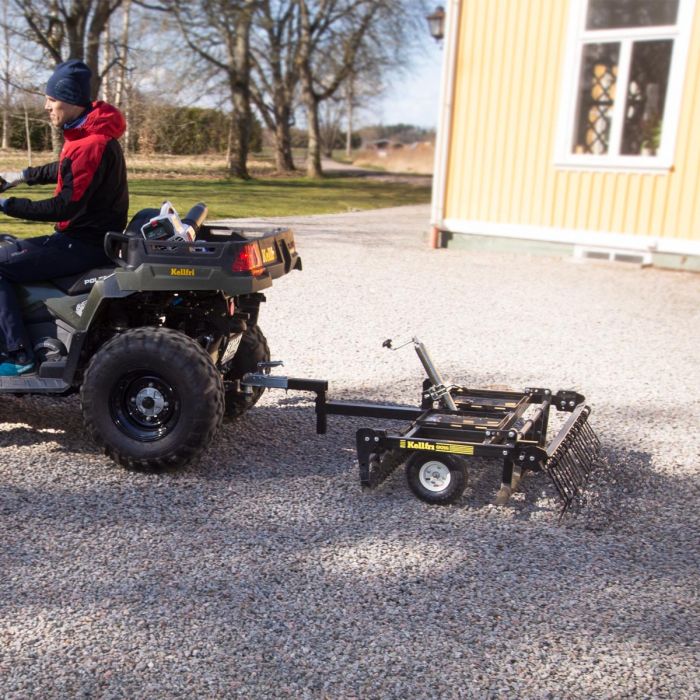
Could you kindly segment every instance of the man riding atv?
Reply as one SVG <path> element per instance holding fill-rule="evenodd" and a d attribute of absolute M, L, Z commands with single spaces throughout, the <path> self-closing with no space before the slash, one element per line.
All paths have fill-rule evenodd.
<path fill-rule="evenodd" d="M 129 203 L 125 161 L 118 139 L 125 132 L 125 120 L 120 111 L 107 103 L 90 99 L 91 70 L 82 61 L 70 60 L 57 67 L 47 82 L 45 108 L 52 126 L 62 129 L 65 141 L 58 161 L 37 167 L 29 167 L 18 173 L 3 173 L 0 177 L 0 193 L 23 182 L 29 185 L 57 183 L 53 197 L 38 201 L 15 197 L 0 198 L 0 209 L 9 216 L 35 221 L 57 221 L 54 234 L 20 240 L 0 247 L 0 339 L 4 341 L 6 355 L 0 363 L 0 376 L 18 376 L 34 369 L 34 358 L 13 285 L 69 275 L 110 264 L 103 246 L 106 231 L 122 231 L 126 225 Z"/>

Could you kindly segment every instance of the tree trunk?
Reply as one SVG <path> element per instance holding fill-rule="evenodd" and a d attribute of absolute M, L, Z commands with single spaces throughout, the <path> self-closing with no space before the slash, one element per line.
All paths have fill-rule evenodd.
<path fill-rule="evenodd" d="M 63 137 L 62 130 L 56 127 L 51 126 L 51 135 L 52 151 L 54 155 L 58 158 L 60 154 L 63 144 Z"/>
<path fill-rule="evenodd" d="M 131 113 L 130 94 L 127 83 L 128 47 L 130 24 L 130 20 L 131 0 L 125 0 L 122 4 L 122 30 L 119 48 L 117 82 L 115 90 L 115 105 L 124 113 L 126 124 L 125 131 L 122 139 L 123 145 L 123 150 L 126 157 L 130 152 L 130 141 L 131 137 L 130 122 Z"/>
<path fill-rule="evenodd" d="M 112 83 L 109 78 L 110 65 L 112 61 L 112 54 L 111 31 L 110 22 L 107 22 L 102 39 L 102 53 L 100 73 L 102 76 L 98 99 L 101 99 L 109 103 L 113 103 L 113 98 Z"/>
<path fill-rule="evenodd" d="M 130 101 L 128 93 L 127 93 L 124 104 L 122 108 L 125 119 L 125 130 L 122 138 L 123 152 L 126 157 L 130 154 L 131 146 L 131 131 L 130 126 L 131 116 Z"/>
<path fill-rule="evenodd" d="M 22 107 L 24 107 L 25 127 L 27 147 L 27 162 L 30 167 L 32 164 L 32 156 L 31 133 L 28 111 L 27 106 L 25 101 Z"/>
<path fill-rule="evenodd" d="M 230 169 L 230 164 L 232 160 L 232 148 L 234 129 L 234 117 L 232 113 L 229 119 L 229 124 L 227 140 L 227 147 L 225 157 L 228 169 Z"/>
<path fill-rule="evenodd" d="M 288 172 L 293 172 L 295 168 L 292 157 L 288 135 L 285 134 L 281 124 L 277 124 L 275 131 L 275 163 L 276 171 L 281 173 Z M 286 144 L 284 139 L 287 139 Z"/>
<path fill-rule="evenodd" d="M 354 92 L 353 88 L 354 82 L 352 76 L 349 80 L 347 88 L 347 121 L 346 144 L 346 156 L 350 159 L 352 150 L 353 115 L 353 110 Z"/>
<path fill-rule="evenodd" d="M 9 72 L 11 48 L 9 27 L 7 21 L 8 0 L 3 0 L 4 50 L 3 83 L 2 127 L 2 149 L 8 149 L 10 142 L 10 77 Z"/>
<path fill-rule="evenodd" d="M 318 102 L 315 95 L 308 95 L 306 101 L 308 137 L 307 162 L 306 166 L 307 176 L 315 178 L 318 178 L 323 176 L 321 161 L 321 143 L 318 110 Z"/>
<path fill-rule="evenodd" d="M 302 97 L 306 110 L 308 140 L 306 170 L 309 177 L 317 178 L 322 176 L 322 170 L 320 152 L 321 145 L 318 109 L 319 101 L 314 91 L 313 80 L 313 72 L 311 66 L 312 40 L 312 26 L 307 3 L 303 0 L 299 0 L 299 47 L 297 57 L 297 65 L 301 79 Z"/>
<path fill-rule="evenodd" d="M 99 63 L 100 43 L 100 34 L 96 34 L 89 33 L 87 40 L 87 44 L 85 52 L 85 58 L 83 59 L 90 69 L 92 73 L 90 95 L 92 99 L 95 99 L 99 93 L 101 83 L 101 79 Z"/>
<path fill-rule="evenodd" d="M 131 0 L 125 0 L 122 5 L 122 31 L 119 50 L 119 67 L 117 77 L 117 82 L 115 92 L 115 105 L 121 108 L 122 104 L 125 100 L 126 90 L 126 75 L 128 59 L 128 46 L 130 22 L 130 18 Z"/>
<path fill-rule="evenodd" d="M 295 171 L 295 165 L 293 159 L 290 126 L 290 109 L 287 104 L 281 109 L 276 111 L 275 138 L 275 153 L 276 167 L 277 171 L 286 173 Z"/>
<path fill-rule="evenodd" d="M 252 121 L 250 87 L 250 39 L 251 9 L 247 8 L 241 13 L 233 48 L 232 65 L 229 70 L 229 77 L 233 110 L 232 127 L 231 152 L 228 164 L 228 171 L 230 176 L 245 179 L 250 178 L 247 166 Z"/>
<path fill-rule="evenodd" d="M 227 167 L 229 176 L 244 179 L 251 179 L 247 167 L 248 148 L 250 135 L 250 111 L 246 114 L 244 101 L 239 94 L 235 94 L 233 99 L 234 103 L 234 113 L 232 117 L 230 147 Z"/>

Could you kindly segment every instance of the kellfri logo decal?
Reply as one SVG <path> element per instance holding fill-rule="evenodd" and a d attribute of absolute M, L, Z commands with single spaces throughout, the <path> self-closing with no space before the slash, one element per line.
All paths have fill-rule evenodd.
<path fill-rule="evenodd" d="M 191 277 L 195 276 L 195 268 L 178 268 L 172 267 L 174 268 L 170 268 L 170 276 L 180 276 Z"/>
<path fill-rule="evenodd" d="M 466 455 L 474 455 L 474 446 L 467 444 L 443 443 L 402 439 L 399 444 L 399 448 L 402 449 L 439 452 L 444 453 Z"/>

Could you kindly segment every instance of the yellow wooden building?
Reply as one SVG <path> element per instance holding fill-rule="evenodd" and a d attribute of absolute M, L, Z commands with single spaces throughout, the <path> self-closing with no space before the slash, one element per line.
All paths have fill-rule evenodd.
<path fill-rule="evenodd" d="M 434 245 L 464 245 L 557 251 L 581 257 L 604 258 L 700 270 L 700 12 L 697 0 L 449 0 L 446 6 L 443 76 L 431 213 Z"/>

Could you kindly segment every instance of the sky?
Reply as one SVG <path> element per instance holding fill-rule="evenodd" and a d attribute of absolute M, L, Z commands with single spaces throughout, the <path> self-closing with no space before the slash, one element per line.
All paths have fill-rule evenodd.
<path fill-rule="evenodd" d="M 388 84 L 386 91 L 380 98 L 375 108 L 366 110 L 362 117 L 361 122 L 368 124 L 382 123 L 386 125 L 403 123 L 430 128 L 437 127 L 443 48 L 428 36 L 431 42 L 426 44 L 425 50 L 416 54 L 409 68 Z"/>

